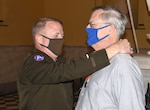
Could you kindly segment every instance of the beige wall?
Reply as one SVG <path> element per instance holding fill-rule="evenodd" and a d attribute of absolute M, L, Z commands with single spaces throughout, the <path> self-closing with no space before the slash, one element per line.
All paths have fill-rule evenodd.
<path fill-rule="evenodd" d="M 58 18 L 62 20 L 64 24 L 65 38 L 65 45 L 70 46 L 86 46 L 86 38 L 85 27 L 88 21 L 91 11 L 90 13 L 91 8 L 97 5 L 101 5 L 104 4 L 104 0 L 77 0 L 73 1 L 67 0 L 32 0 L 28 1 L 14 0 L 0 0 L 0 3 L 3 7 L 0 8 L 0 19 L 4 20 L 4 23 L 0 23 L 0 25 L 7 25 L 5 26 L 0 26 L 0 45 L 10 45 L 8 46 L 17 45 L 32 45 L 31 31 L 32 25 L 36 19 L 37 20 L 40 17 L 49 16 Z M 136 9 L 134 12 L 138 12 L 138 13 L 132 15 L 138 16 L 136 18 L 138 28 L 136 29 L 136 33 L 138 41 L 139 48 L 150 48 L 150 44 L 146 38 L 146 34 L 150 32 L 150 16 L 148 15 L 147 8 L 144 0 L 138 0 L 138 4 L 135 5 Z M 133 39 L 133 35 L 131 30 L 127 28 L 127 33 L 125 34 L 125 38 L 128 38 L 130 42 L 131 42 L 133 47 L 135 46 Z M 138 24 L 142 24 L 144 26 L 142 26 Z M 117 0 L 112 0 L 115 1 L 119 1 Z M 135 0 L 131 0 L 132 2 Z M 106 2 L 105 0 L 105 4 L 107 4 Z"/>
<path fill-rule="evenodd" d="M 4 5 L 3 8 L 1 16 L 1 19 L 5 22 L 0 24 L 0 45 L 31 45 L 32 43 L 31 30 L 33 22 L 38 18 L 44 15 L 44 2 L 41 0 L 43 2 L 41 2 L 38 0 L 29 0 L 31 1 L 25 0 L 0 0 L 0 3 Z"/>
<path fill-rule="evenodd" d="M 65 38 L 65 44 L 68 45 L 72 45 L 76 46 L 80 45 L 85 46 L 86 44 L 86 37 L 85 28 L 87 24 L 90 13 L 91 8 L 94 7 L 95 3 L 95 1 L 93 0 L 59 0 L 53 0 L 53 2 L 49 0 L 45 0 L 46 2 L 45 9 L 45 15 L 48 16 L 54 16 L 62 20 L 64 24 Z"/>

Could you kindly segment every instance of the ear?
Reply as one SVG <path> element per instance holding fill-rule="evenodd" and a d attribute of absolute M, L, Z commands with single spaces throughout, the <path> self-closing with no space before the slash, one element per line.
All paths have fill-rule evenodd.
<path fill-rule="evenodd" d="M 115 27 L 112 23 L 109 27 L 109 34 L 113 33 L 115 31 Z"/>
<path fill-rule="evenodd" d="M 35 41 L 36 43 L 40 43 L 41 45 L 43 38 L 42 40 L 42 36 L 38 34 L 35 34 Z"/>

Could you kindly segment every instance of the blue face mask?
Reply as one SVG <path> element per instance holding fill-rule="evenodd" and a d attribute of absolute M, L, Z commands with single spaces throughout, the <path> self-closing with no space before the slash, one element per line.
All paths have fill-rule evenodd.
<path fill-rule="evenodd" d="M 98 30 L 104 29 L 105 28 L 109 26 L 110 26 L 110 24 L 105 26 L 104 26 L 100 28 L 86 28 L 86 33 L 87 31 L 88 37 L 87 42 L 89 46 L 90 46 L 98 42 L 99 41 L 100 41 L 108 37 L 110 35 L 108 34 L 105 36 L 101 38 L 98 38 L 97 33 L 98 35 Z"/>

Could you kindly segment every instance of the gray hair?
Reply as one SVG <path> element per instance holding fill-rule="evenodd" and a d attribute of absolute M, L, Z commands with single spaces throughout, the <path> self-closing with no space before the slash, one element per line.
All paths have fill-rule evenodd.
<path fill-rule="evenodd" d="M 109 6 L 99 6 L 94 8 L 93 7 L 92 12 L 98 11 L 96 10 L 101 10 L 105 11 L 103 13 L 99 15 L 99 18 L 103 20 L 104 22 L 109 24 L 113 24 L 118 32 L 118 36 L 120 37 L 124 34 L 126 25 L 128 21 L 128 20 L 125 14 L 124 14 L 117 9 Z"/>
<path fill-rule="evenodd" d="M 41 30 L 44 29 L 44 28 L 46 24 L 46 22 L 51 21 L 57 22 L 61 24 L 62 25 L 64 24 L 59 20 L 55 18 L 49 17 L 44 17 L 46 18 L 41 18 L 34 23 L 32 30 L 32 36 L 33 36 Z"/>

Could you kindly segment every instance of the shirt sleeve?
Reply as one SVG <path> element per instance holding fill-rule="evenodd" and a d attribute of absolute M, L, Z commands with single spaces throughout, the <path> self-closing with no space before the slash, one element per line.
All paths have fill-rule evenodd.
<path fill-rule="evenodd" d="M 140 70 L 136 63 L 134 61 L 132 62 L 125 62 L 122 64 L 118 64 L 115 68 L 116 73 L 115 73 L 117 78 L 116 79 L 114 85 L 114 94 L 116 101 L 117 107 L 118 105 L 118 110 L 145 110 L 145 95 L 143 82 L 143 78 Z"/>
<path fill-rule="evenodd" d="M 87 57 L 88 56 L 84 56 L 70 62 L 69 63 L 56 61 L 56 62 L 53 61 L 49 62 L 45 60 L 38 62 L 40 61 L 34 61 L 33 56 L 32 56 L 26 60 L 20 71 L 21 74 L 24 74 L 19 76 L 23 78 L 27 78 L 23 80 L 27 80 L 30 82 L 38 84 L 55 83 L 57 83 L 69 81 L 79 78 L 83 77 L 96 71 L 108 65 L 109 65 L 109 60 L 108 58 L 105 50 L 100 50 L 102 51 L 97 51 L 92 53 Z"/>

